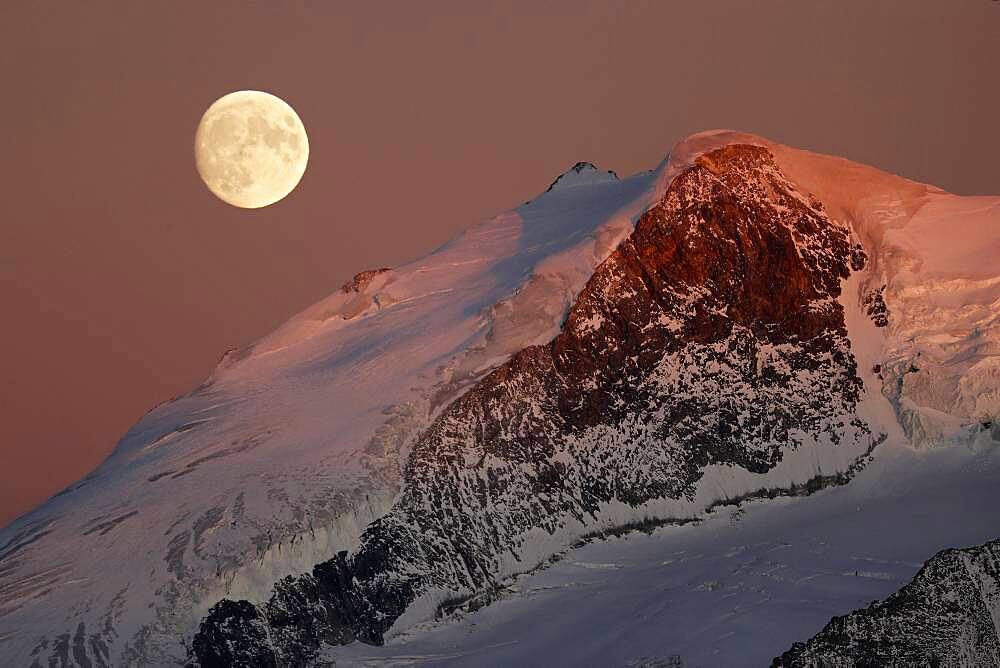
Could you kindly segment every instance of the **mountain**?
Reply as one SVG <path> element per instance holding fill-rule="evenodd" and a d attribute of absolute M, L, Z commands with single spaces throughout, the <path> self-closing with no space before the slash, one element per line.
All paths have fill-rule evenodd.
<path fill-rule="evenodd" d="M 97 471 L 0 532 L 0 654 L 17 665 L 224 664 L 293 665 L 354 653 L 336 646 L 357 640 L 377 646 L 450 609 L 477 607 L 501 595 L 508 583 L 593 537 L 636 527 L 676 526 L 696 533 L 723 509 L 786 496 L 821 501 L 901 450 L 986 453 L 1000 441 L 1000 360 L 996 322 L 1000 297 L 1000 199 L 959 197 L 849 162 L 792 149 L 752 136 L 720 131 L 684 139 L 657 169 L 624 179 L 579 162 L 536 199 L 470 229 L 426 258 L 396 269 L 365 272 L 248 349 L 229 352 L 204 385 L 144 416 Z M 775 637 L 771 657 L 803 636 Z"/>
<path fill-rule="evenodd" d="M 846 484 L 794 495 L 728 501 L 691 520 L 658 526 L 648 522 L 619 528 L 610 526 L 560 552 L 538 568 L 506 580 L 486 598 L 447 608 L 441 618 L 389 633 L 384 647 L 357 643 L 325 649 L 320 656 L 343 665 L 405 665 L 462 666 L 559 665 L 751 667 L 770 666 L 776 656 L 820 631 L 832 618 L 888 596 L 911 580 L 925 559 L 948 546 L 973 545 L 996 533 L 996 521 L 989 509 L 996 503 L 1000 449 L 947 447 L 917 450 L 889 439 L 876 449 L 874 458 Z"/>
<path fill-rule="evenodd" d="M 1000 539 L 977 547 L 942 551 L 927 562 L 909 584 L 882 602 L 875 602 L 865 609 L 834 619 L 818 634 L 806 643 L 800 643 L 774 661 L 774 666 L 868 666 L 891 665 L 966 666 L 1000 665 L 1000 638 L 996 621 L 1000 616 Z"/>

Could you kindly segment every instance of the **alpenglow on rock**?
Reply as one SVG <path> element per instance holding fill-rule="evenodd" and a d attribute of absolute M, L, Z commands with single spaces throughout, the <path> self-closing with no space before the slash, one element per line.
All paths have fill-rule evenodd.
<path fill-rule="evenodd" d="M 511 577 L 547 563 L 584 537 L 631 525 L 692 524 L 714 509 L 746 499 L 801 495 L 848 483 L 887 447 L 963 446 L 976 450 L 1000 442 L 1000 342 L 995 315 L 1000 293 L 998 199 L 962 198 L 846 161 L 790 149 L 753 136 L 716 132 L 689 137 L 655 170 L 623 179 L 581 162 L 532 201 L 471 228 L 432 254 L 401 267 L 367 271 L 247 349 L 230 352 L 201 387 L 148 413 L 95 472 L 0 532 L 0 656 L 13 665 L 300 664 L 336 658 L 344 643 L 383 643 L 465 600 L 488 601 Z M 766 655 L 771 658 L 791 645 L 790 637 Z"/>
<path fill-rule="evenodd" d="M 861 389 L 838 298 L 841 280 L 864 265 L 864 251 L 851 245 L 849 231 L 832 223 L 817 204 L 798 198 L 765 148 L 737 144 L 707 154 L 674 180 L 659 203 L 641 216 L 633 233 L 597 269 L 574 302 L 558 336 L 550 342 L 519 351 L 447 407 L 413 445 L 395 506 L 365 529 L 358 550 L 317 565 L 309 575 L 283 581 L 261 611 L 226 600 L 214 608 L 193 644 L 201 663 L 300 661 L 326 643 L 347 637 L 381 645 L 384 633 L 419 599 L 437 591 L 471 596 L 518 568 L 520 556 L 533 553 L 532 532 L 572 537 L 598 518 L 603 506 L 616 502 L 635 509 L 659 500 L 694 502 L 697 484 L 709 466 L 733 466 L 764 475 L 795 450 L 845 450 L 856 459 L 867 456 L 877 439 L 855 412 Z"/>

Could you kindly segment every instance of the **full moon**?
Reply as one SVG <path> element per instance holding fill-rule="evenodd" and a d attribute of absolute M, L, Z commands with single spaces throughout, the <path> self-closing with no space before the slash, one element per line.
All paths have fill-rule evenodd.
<path fill-rule="evenodd" d="M 281 200 L 296 187 L 306 168 L 309 152 L 308 139 L 302 122 L 291 106 L 276 96 L 261 91 L 239 91 L 225 95 L 210 106 L 201 119 L 195 136 L 195 156 L 198 173 L 211 192 L 227 203 L 242 208 L 260 208 Z"/>

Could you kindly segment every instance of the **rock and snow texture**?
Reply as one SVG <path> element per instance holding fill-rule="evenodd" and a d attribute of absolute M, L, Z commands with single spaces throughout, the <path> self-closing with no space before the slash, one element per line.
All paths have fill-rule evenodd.
<path fill-rule="evenodd" d="M 821 632 L 805 643 L 797 643 L 772 663 L 774 667 L 840 666 L 1000 666 L 1000 637 L 997 630 L 997 621 L 1000 616 L 1000 539 L 980 546 L 942 551 L 923 565 L 912 581 L 883 601 L 873 603 L 866 608 L 831 620 Z"/>
<path fill-rule="evenodd" d="M 882 440 L 856 415 L 862 387 L 848 339 L 840 297 L 841 282 L 864 265 L 864 252 L 851 242 L 849 230 L 828 220 L 820 204 L 796 193 L 765 148 L 736 144 L 706 154 L 674 179 L 661 200 L 640 218 L 633 233 L 598 267 L 573 304 L 556 338 L 521 350 L 450 404 L 414 443 L 394 506 L 366 529 L 356 550 L 317 565 L 312 573 L 283 581 L 259 609 L 226 599 L 212 610 L 192 645 L 202 665 L 296 663 L 309 660 L 322 645 L 353 639 L 377 644 L 404 613 L 416 621 L 431 615 L 442 599 L 479 594 L 515 572 L 530 569 L 596 524 L 602 511 L 614 503 L 632 509 L 630 520 L 657 513 L 654 502 L 689 502 L 688 515 L 702 510 L 710 499 L 695 498 L 708 466 L 734 467 L 756 475 L 757 488 L 807 482 L 818 470 L 844 471 Z M 765 475 L 797 451 L 809 454 L 804 470 Z"/>
<path fill-rule="evenodd" d="M 961 198 L 839 159 L 805 153 L 747 135 L 708 133 L 684 140 L 657 170 L 623 180 L 580 162 L 534 201 L 479 225 L 425 259 L 397 269 L 366 272 L 247 350 L 231 352 L 203 387 L 146 415 L 97 472 L 0 532 L 0 655 L 19 665 L 162 664 L 200 658 L 206 665 L 241 657 L 261 664 L 308 661 L 341 642 L 391 640 L 461 597 L 487 594 L 591 532 L 647 519 L 690 522 L 716 501 L 843 482 L 886 448 L 962 444 L 978 452 L 1000 442 L 997 307 L 1000 294 L 998 199 Z M 772 657 L 791 645 L 791 636 L 769 650 Z"/>
<path fill-rule="evenodd" d="M 766 499 L 716 507 L 699 522 L 665 526 L 648 532 L 624 532 L 568 550 L 543 568 L 506 581 L 487 607 L 464 606 L 447 616 L 391 634 L 381 648 L 360 643 L 327 649 L 322 657 L 347 666 L 474 666 L 485 668 L 512 666 L 682 666 L 686 668 L 763 668 L 792 645 L 818 633 L 832 618 L 886 597 L 907 583 L 928 557 L 948 547 L 982 544 L 998 533 L 994 514 L 983 510 L 997 504 L 1000 448 L 978 451 L 959 447 L 922 449 L 886 442 L 875 451 L 875 458 L 846 485 L 828 488 L 806 497 Z"/>
<path fill-rule="evenodd" d="M 594 164 L 587 162 L 579 162 L 557 178 L 548 188 L 546 192 L 583 185 L 590 185 L 618 181 L 618 175 L 612 171 L 602 172 Z"/>
<path fill-rule="evenodd" d="M 1000 407 L 1000 197 L 960 197 L 837 158 L 821 157 L 777 146 L 778 162 L 796 175 L 796 181 L 822 199 L 835 219 L 848 221 L 872 258 L 860 296 L 873 320 L 884 328 L 879 338 L 881 350 L 879 378 L 911 445 L 919 447 L 945 443 L 975 443 L 985 424 L 996 425 Z M 992 432 L 993 441 L 1000 435 L 1000 429 Z"/>
<path fill-rule="evenodd" d="M 163 665 L 186 661 L 188 644 L 209 607 L 224 596 L 264 601 L 279 578 L 304 572 L 340 551 L 355 547 L 361 531 L 388 508 L 399 487 L 400 469 L 410 442 L 445 404 L 516 351 L 554 336 L 572 300 L 595 269 L 631 230 L 635 220 L 654 200 L 660 174 L 644 173 L 627 179 L 557 190 L 475 226 L 428 257 L 388 271 L 365 272 L 248 349 L 228 352 L 209 380 L 193 392 L 154 409 L 126 434 L 111 457 L 90 475 L 0 531 L 0 661 L 7 665 Z"/>

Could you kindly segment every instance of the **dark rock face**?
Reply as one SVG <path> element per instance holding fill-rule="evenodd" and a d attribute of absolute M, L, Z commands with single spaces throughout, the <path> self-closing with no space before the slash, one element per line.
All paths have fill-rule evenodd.
<path fill-rule="evenodd" d="M 882 328 L 888 326 L 889 322 L 889 314 L 887 306 L 884 300 L 883 293 L 886 286 L 884 285 L 867 293 L 863 302 L 866 312 L 869 317 L 876 326 Z"/>
<path fill-rule="evenodd" d="M 772 663 L 775 668 L 827 666 L 834 667 L 932 666 L 1000 666 L 1000 649 L 996 621 L 1000 614 L 1000 541 L 993 541 L 984 545 L 966 549 L 941 551 L 924 565 L 910 583 L 886 599 L 841 617 L 834 617 L 820 633 L 805 643 L 797 643 Z"/>
<path fill-rule="evenodd" d="M 212 608 L 193 644 L 193 648 L 199 659 L 200 664 L 207 667 L 238 666 L 258 666 L 269 668 L 277 665 L 268 637 L 267 621 L 254 605 L 246 601 L 235 601 L 224 600 Z M 241 642 L 235 643 L 226 642 L 232 638 L 239 638 Z"/>
<path fill-rule="evenodd" d="M 283 580 L 255 618 L 230 600 L 219 603 L 203 623 L 193 650 L 200 663 L 211 663 L 223 648 L 246 648 L 247 655 L 259 656 L 265 641 L 256 628 L 262 616 L 271 630 L 268 652 L 282 664 L 308 659 L 324 643 L 360 641 L 378 644 L 395 621 L 424 594 L 468 595 L 488 588 L 531 553 L 531 538 L 594 522 L 600 509 L 612 501 L 635 507 L 653 499 L 691 499 L 707 465 L 725 463 L 763 474 L 776 466 L 786 453 L 800 447 L 829 447 L 871 439 L 867 426 L 853 415 L 861 390 L 838 298 L 841 280 L 864 263 L 864 255 L 845 229 L 831 222 L 820 206 L 794 190 L 765 148 L 733 145 L 705 156 L 675 179 L 660 202 L 641 217 L 629 238 L 598 268 L 574 303 L 558 336 L 548 344 L 522 349 L 447 408 L 414 445 L 404 472 L 402 490 L 392 510 L 366 528 L 357 551 L 317 565 L 310 575 Z"/>
<path fill-rule="evenodd" d="M 384 266 L 383 268 L 366 270 L 358 273 L 350 280 L 345 283 L 341 288 L 342 293 L 360 292 L 377 276 L 392 269 Z"/>

